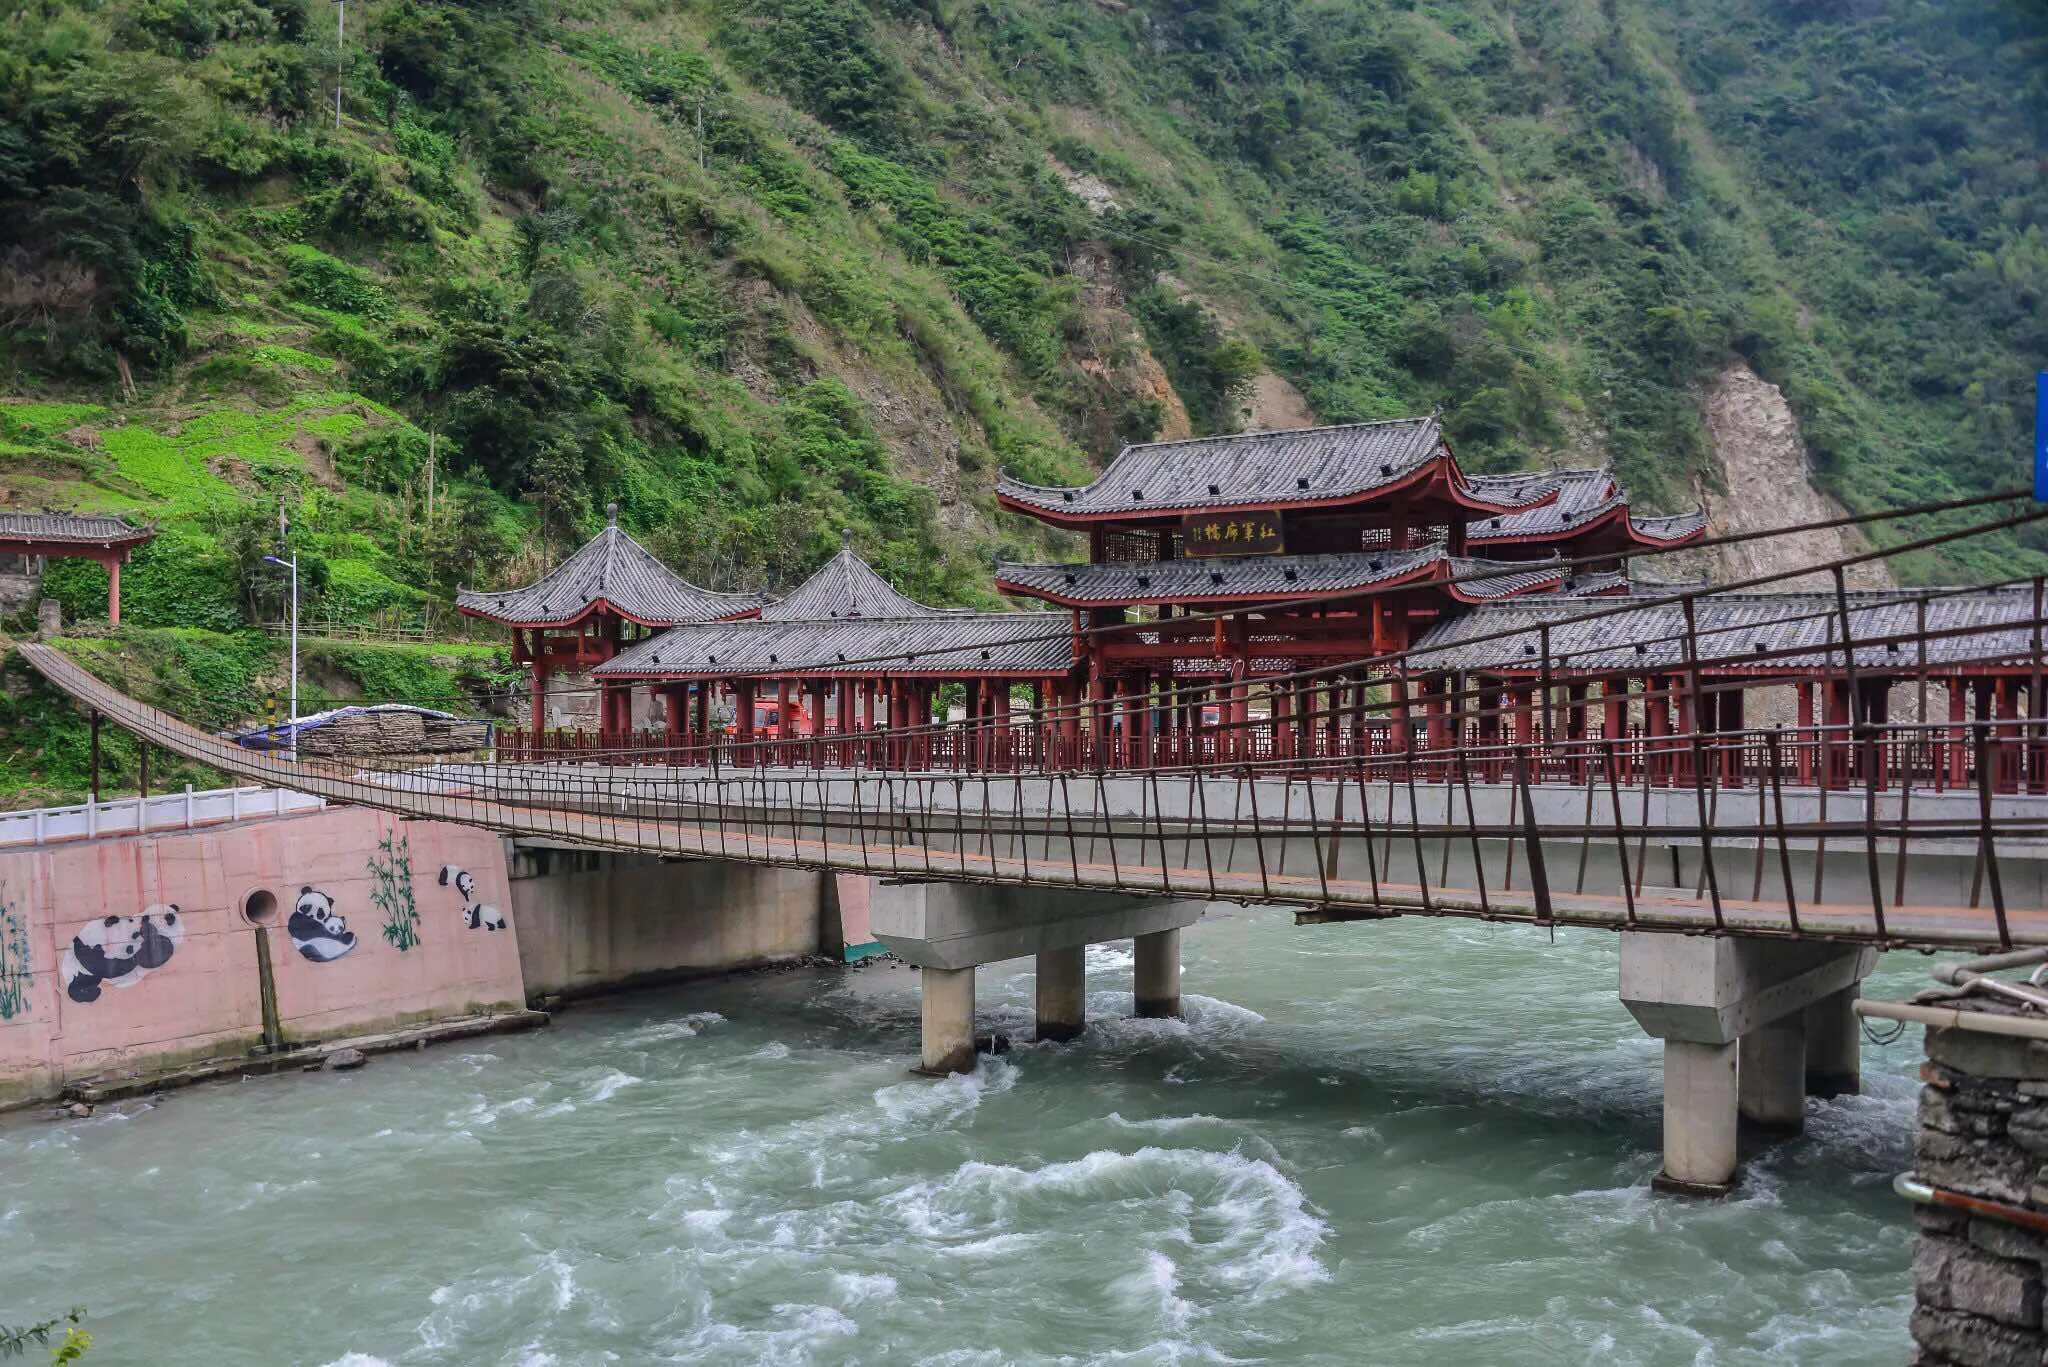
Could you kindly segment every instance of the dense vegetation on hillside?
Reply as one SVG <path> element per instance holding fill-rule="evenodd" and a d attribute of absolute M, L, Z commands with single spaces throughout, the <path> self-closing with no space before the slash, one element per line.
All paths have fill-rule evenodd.
<path fill-rule="evenodd" d="M 692 577 L 720 586 L 786 586 L 835 548 L 842 528 L 906 590 L 940 601 L 985 600 L 990 555 L 1030 553 L 1038 533 L 993 513 L 994 471 L 1061 481 L 1184 408 L 1196 431 L 1238 427 L 1252 377 L 1276 370 L 1329 422 L 1441 408 L 1462 456 L 1481 468 L 1612 458 L 1645 505 L 1683 506 L 1712 474 L 1697 387 L 1733 355 L 1786 388 L 1827 488 L 1858 509 L 2010 484 L 2023 464 L 2031 369 L 2048 363 L 2048 12 L 2032 0 L 1391 0 L 471 0 L 357 0 L 337 45 L 333 9 L 307 0 L 0 0 L 0 389 L 0 485 L 8 502 L 122 510 L 165 526 L 128 576 L 134 625 L 233 632 L 277 615 L 277 584 L 259 566 L 283 499 L 319 617 L 446 624 L 451 588 L 525 578 L 619 503 L 626 523 Z M 2011 571 L 2012 544 L 1912 571 Z M 52 590 L 89 611 L 97 571 L 64 571 Z"/>

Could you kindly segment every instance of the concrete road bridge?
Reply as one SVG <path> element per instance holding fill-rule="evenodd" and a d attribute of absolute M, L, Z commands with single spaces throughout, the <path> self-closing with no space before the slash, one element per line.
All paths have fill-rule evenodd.
<path fill-rule="evenodd" d="M 1665 1187 L 1698 1192 L 1724 1191 L 1737 1173 L 1737 1119 L 1796 1129 L 1806 1095 L 1855 1089 L 1860 1034 L 1852 1002 L 1882 947 L 1988 951 L 2048 943 L 2048 794 L 2001 790 L 1990 737 L 1978 736 L 1974 765 L 1860 766 L 1862 787 L 1816 785 L 1776 729 L 1660 737 L 1685 763 L 1620 766 L 1596 741 L 1537 752 L 1525 742 L 1338 756 L 1323 751 L 1133 768 L 927 768 L 932 746 L 757 745 L 738 768 L 729 749 L 549 759 L 298 762 L 222 740 L 107 686 L 52 646 L 25 645 L 22 654 L 46 679 L 94 713 L 142 739 L 241 779 L 415 818 L 485 828 L 528 843 L 834 871 L 870 879 L 873 933 L 923 973 L 923 1067 L 938 1073 L 972 1066 L 975 967 L 1035 955 L 1040 1034 L 1063 1037 L 1082 1029 L 1085 945 L 1132 937 L 1139 1013 L 1178 1013 L 1180 933 L 1214 901 L 1291 907 L 1302 922 L 1357 921 L 1421 914 L 1618 931 L 1622 999 L 1665 1050 Z M 1908 725 L 1818 731 L 1814 746 L 1910 751 L 1928 732 Z M 2042 740 L 2016 720 L 1999 733 L 2028 765 Z"/>

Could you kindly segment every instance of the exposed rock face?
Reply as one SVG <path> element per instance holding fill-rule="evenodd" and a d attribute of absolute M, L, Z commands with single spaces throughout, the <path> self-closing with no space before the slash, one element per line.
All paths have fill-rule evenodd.
<path fill-rule="evenodd" d="M 338 718 L 324 726 L 304 729 L 299 736 L 299 752 L 308 757 L 364 757 L 438 753 L 461 753 L 485 748 L 489 742 L 489 726 L 485 722 L 426 716 L 415 712 L 369 712 Z"/>
<path fill-rule="evenodd" d="M 1179 440 L 1194 435 L 1187 408 L 1126 308 L 1111 260 L 1099 247 L 1081 247 L 1069 261 L 1070 270 L 1085 282 L 1080 337 L 1076 339 L 1079 368 L 1096 383 L 1098 394 L 1093 432 L 1086 443 L 1102 458 L 1112 455 L 1123 440 Z M 1159 407 L 1158 427 L 1152 434 L 1110 431 L 1111 419 L 1133 397 L 1153 400 Z"/>
<path fill-rule="evenodd" d="M 1700 491 L 1709 513 L 1709 536 L 1756 531 L 1840 517 L 1844 510 L 1813 486 L 1811 465 L 1795 418 L 1782 392 L 1738 360 L 1728 363 L 1702 397 L 1703 412 L 1723 474 L 1724 492 Z M 1868 549 L 1868 543 L 1853 530 L 1837 529 L 1747 542 L 1708 551 L 1707 573 L 1723 582 L 1781 573 Z M 1881 563 L 1852 566 L 1847 575 L 1849 587 L 1890 587 L 1896 582 Z M 1832 586 L 1830 576 L 1820 573 L 1779 582 L 1770 589 L 1822 589 Z"/>
<path fill-rule="evenodd" d="M 1318 420 L 1304 395 L 1287 380 L 1272 372 L 1262 372 L 1254 378 L 1250 394 L 1243 404 L 1246 431 L 1282 431 L 1316 426 Z"/>

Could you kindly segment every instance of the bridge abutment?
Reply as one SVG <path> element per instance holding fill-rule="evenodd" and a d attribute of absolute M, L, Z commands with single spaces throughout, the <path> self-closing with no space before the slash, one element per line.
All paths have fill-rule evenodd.
<path fill-rule="evenodd" d="M 1647 1033 L 1664 1041 L 1664 1166 L 1653 1184 L 1662 1190 L 1698 1195 L 1721 1195 L 1733 1187 L 1739 1172 L 1738 1121 L 1743 1117 L 1778 1132 L 1795 1132 L 1802 1124 L 1808 1073 L 1807 1014 L 1811 1007 L 1831 1030 L 1833 1014 L 1875 965 L 1875 948 L 1733 936 L 1692 936 L 1637 931 L 1622 935 L 1620 983 L 1624 1003 Z M 1834 1079 L 1854 1074 L 1855 1033 L 1845 1039 L 1829 1034 L 1819 1060 Z"/>

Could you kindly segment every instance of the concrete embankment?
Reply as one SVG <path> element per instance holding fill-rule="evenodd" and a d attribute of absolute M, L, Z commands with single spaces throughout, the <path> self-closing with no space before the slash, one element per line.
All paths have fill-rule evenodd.
<path fill-rule="evenodd" d="M 0 1109 L 66 1093 L 91 1100 L 228 1073 L 267 1072 L 316 1062 L 338 1047 L 383 1048 L 545 1022 L 528 1001 L 705 974 L 843 949 L 837 880 L 828 874 L 720 863 L 680 863 L 606 852 L 518 848 L 493 833 L 443 822 L 407 820 L 363 809 L 272 806 L 268 814 L 244 819 L 247 803 L 213 825 L 137 831 L 138 822 L 28 823 L 14 847 L 0 846 Z M 847 916 L 864 940 L 864 902 Z"/>

